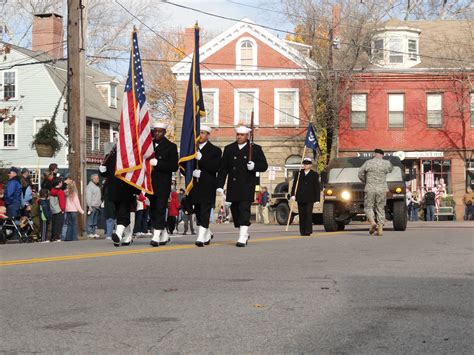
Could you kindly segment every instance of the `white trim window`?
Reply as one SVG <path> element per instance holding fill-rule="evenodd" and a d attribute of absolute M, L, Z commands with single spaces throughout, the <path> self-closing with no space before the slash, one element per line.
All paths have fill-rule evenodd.
<path fill-rule="evenodd" d="M 11 119 L 8 121 L 3 121 L 0 125 L 0 135 L 1 139 L 0 144 L 0 148 L 5 149 L 17 149 L 17 125 L 15 119 Z"/>
<path fill-rule="evenodd" d="M 404 62 L 404 54 L 403 56 L 404 49 L 403 51 L 404 46 L 403 45 L 404 41 L 402 37 L 391 37 L 389 41 L 389 63 L 394 64 L 403 64 Z"/>
<path fill-rule="evenodd" d="M 404 94 L 388 94 L 388 124 L 389 128 L 400 128 L 404 127 Z"/>
<path fill-rule="evenodd" d="M 219 89 L 203 89 L 202 91 L 203 93 L 204 105 L 206 112 L 206 116 L 201 118 L 201 123 L 204 124 L 214 126 L 218 126 L 219 122 Z"/>
<path fill-rule="evenodd" d="M 46 123 L 50 121 L 50 118 L 48 117 L 35 117 L 34 120 L 34 129 L 33 133 L 35 134 L 38 133 L 39 129 Z"/>
<path fill-rule="evenodd" d="M 252 38 L 248 37 L 243 37 L 237 41 L 236 48 L 236 70 L 242 70 L 246 71 L 251 70 L 257 70 L 257 45 L 256 41 Z"/>
<path fill-rule="evenodd" d="M 15 70 L 6 70 L 8 71 L 3 71 L 2 86 L 3 92 L 2 96 L 2 100 L 8 101 L 9 100 L 14 100 L 18 99 L 18 72 Z"/>
<path fill-rule="evenodd" d="M 110 137 L 110 142 L 114 142 L 114 135 L 118 138 L 119 131 L 119 127 L 115 125 L 111 124 L 109 125 Z"/>
<path fill-rule="evenodd" d="M 295 88 L 283 88 L 281 89 L 274 89 L 274 104 L 275 108 L 274 115 L 274 123 L 275 127 L 282 126 L 299 126 L 299 89 Z"/>
<path fill-rule="evenodd" d="M 418 41 L 415 39 L 408 39 L 408 59 L 411 61 L 417 61 L 418 59 Z"/>
<path fill-rule="evenodd" d="M 443 109 L 442 104 L 443 98 L 441 93 L 428 93 L 427 96 L 427 123 L 428 127 L 442 127 L 443 123 Z"/>
<path fill-rule="evenodd" d="M 384 39 L 382 38 L 377 38 L 373 40 L 372 47 L 372 61 L 377 62 L 383 61 L 384 59 Z"/>
<path fill-rule="evenodd" d="M 251 112 L 254 111 L 254 125 L 259 125 L 259 107 L 258 103 L 259 97 L 259 89 L 234 89 L 234 124 L 243 123 L 250 125 L 251 119 Z"/>
<path fill-rule="evenodd" d="M 110 84 L 108 88 L 108 106 L 112 108 L 116 108 L 117 106 L 117 85 L 113 84 Z"/>
<path fill-rule="evenodd" d="M 352 128 L 365 128 L 367 125 L 367 94 L 351 94 L 351 111 L 350 115 L 351 125 Z"/>
<path fill-rule="evenodd" d="M 96 121 L 92 121 L 91 124 L 91 148 L 93 151 L 97 151 L 100 150 L 100 123 Z"/>

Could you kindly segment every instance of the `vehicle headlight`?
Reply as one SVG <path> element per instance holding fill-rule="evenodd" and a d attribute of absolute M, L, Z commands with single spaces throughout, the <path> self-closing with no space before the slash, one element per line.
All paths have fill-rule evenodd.
<path fill-rule="evenodd" d="M 345 200 L 350 200 L 351 196 L 350 192 L 348 191 L 343 191 L 341 194 L 341 198 Z"/>
<path fill-rule="evenodd" d="M 334 192 L 330 189 L 329 188 L 326 192 L 327 195 L 332 195 L 333 193 Z"/>
<path fill-rule="evenodd" d="M 397 187 L 395 190 L 396 193 L 401 193 L 402 192 L 402 188 L 401 187 Z"/>

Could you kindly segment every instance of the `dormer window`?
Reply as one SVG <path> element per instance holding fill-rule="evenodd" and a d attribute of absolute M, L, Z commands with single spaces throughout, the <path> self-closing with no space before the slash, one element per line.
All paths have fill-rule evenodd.
<path fill-rule="evenodd" d="M 114 84 L 110 84 L 109 87 L 109 95 L 108 101 L 109 107 L 114 108 L 118 107 L 117 106 L 117 85 Z"/>
<path fill-rule="evenodd" d="M 257 45 L 255 41 L 251 38 L 242 38 L 237 42 L 236 49 L 236 64 L 237 70 L 256 70 L 257 66 Z"/>
<path fill-rule="evenodd" d="M 403 38 L 397 37 L 391 37 L 389 41 L 389 51 L 390 49 L 389 58 L 389 62 L 392 63 L 403 63 Z"/>
<path fill-rule="evenodd" d="M 383 61 L 384 55 L 384 40 L 382 39 L 375 39 L 373 42 L 373 49 L 372 60 L 375 61 Z"/>
<path fill-rule="evenodd" d="M 418 60 L 418 54 L 417 56 L 418 51 L 417 40 L 409 39 L 408 42 L 408 50 L 409 60 L 413 60 L 414 61 Z"/>

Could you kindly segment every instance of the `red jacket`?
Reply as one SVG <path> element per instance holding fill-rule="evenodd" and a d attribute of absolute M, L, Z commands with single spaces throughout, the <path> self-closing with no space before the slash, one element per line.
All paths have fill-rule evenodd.
<path fill-rule="evenodd" d="M 180 205 L 177 197 L 178 197 L 177 191 L 176 193 L 175 191 L 171 193 L 171 199 L 169 203 L 168 210 L 168 215 L 173 217 L 177 217 L 179 213 Z"/>
<path fill-rule="evenodd" d="M 65 211 L 66 207 L 66 199 L 65 195 L 64 190 L 60 189 L 52 188 L 50 192 L 50 195 L 53 196 L 57 196 L 58 198 L 60 207 L 63 212 Z"/>

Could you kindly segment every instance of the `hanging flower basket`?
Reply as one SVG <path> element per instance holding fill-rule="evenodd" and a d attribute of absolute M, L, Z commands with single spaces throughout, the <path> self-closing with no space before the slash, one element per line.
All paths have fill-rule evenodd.
<path fill-rule="evenodd" d="M 54 156 L 54 149 L 52 146 L 43 144 L 36 144 L 35 146 L 37 153 L 38 157 L 48 157 L 50 158 Z"/>

